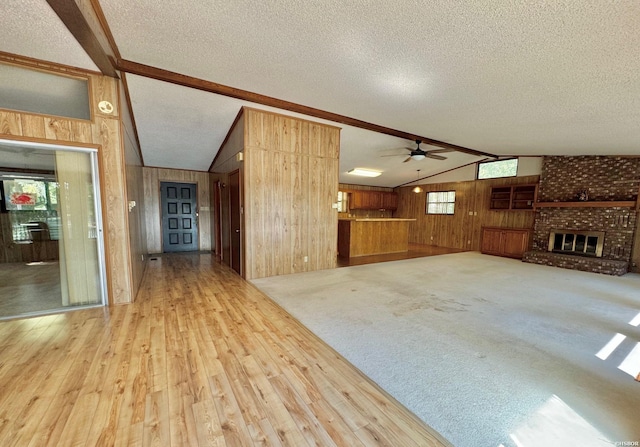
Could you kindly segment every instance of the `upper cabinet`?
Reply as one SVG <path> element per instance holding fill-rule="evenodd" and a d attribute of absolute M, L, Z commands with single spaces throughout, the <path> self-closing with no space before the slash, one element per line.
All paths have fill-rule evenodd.
<path fill-rule="evenodd" d="M 398 197 L 397 193 L 380 191 L 355 190 L 350 192 L 349 208 L 353 210 L 357 209 L 374 210 L 396 210 L 398 206 Z"/>
<path fill-rule="evenodd" d="M 528 184 L 526 185 L 519 185 L 499 187 L 492 187 L 491 190 L 490 204 L 489 208 L 492 210 L 502 210 L 506 211 L 511 210 L 533 210 L 536 197 L 537 184 Z"/>

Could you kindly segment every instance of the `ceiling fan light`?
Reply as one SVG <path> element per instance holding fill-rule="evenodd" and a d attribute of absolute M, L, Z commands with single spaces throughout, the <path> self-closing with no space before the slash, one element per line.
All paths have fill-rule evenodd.
<path fill-rule="evenodd" d="M 416 155 L 411 155 L 411 158 L 414 160 L 418 161 L 422 160 L 426 158 L 425 155 L 421 154 L 414 154 Z"/>
<path fill-rule="evenodd" d="M 383 173 L 379 171 L 378 171 L 360 168 L 355 168 L 348 171 L 349 174 L 367 177 L 375 177 L 379 176 Z"/>

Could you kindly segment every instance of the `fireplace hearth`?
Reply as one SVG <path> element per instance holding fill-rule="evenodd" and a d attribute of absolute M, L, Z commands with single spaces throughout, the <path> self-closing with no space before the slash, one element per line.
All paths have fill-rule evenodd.
<path fill-rule="evenodd" d="M 605 233 L 601 231 L 581 231 L 554 229 L 550 231 L 548 250 L 550 252 L 581 256 L 602 257 L 604 242 L 604 237 Z"/>

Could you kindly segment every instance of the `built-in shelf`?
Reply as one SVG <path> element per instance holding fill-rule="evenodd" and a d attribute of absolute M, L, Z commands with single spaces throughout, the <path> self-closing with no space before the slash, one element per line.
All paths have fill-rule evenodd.
<path fill-rule="evenodd" d="M 537 185 L 533 184 L 522 185 L 502 186 L 492 187 L 490 196 L 489 209 L 497 211 L 512 211 L 533 210 L 533 206 L 536 197 Z"/>
<path fill-rule="evenodd" d="M 534 208 L 599 208 L 622 207 L 636 207 L 637 201 L 575 201 L 573 202 L 538 202 L 534 204 Z"/>

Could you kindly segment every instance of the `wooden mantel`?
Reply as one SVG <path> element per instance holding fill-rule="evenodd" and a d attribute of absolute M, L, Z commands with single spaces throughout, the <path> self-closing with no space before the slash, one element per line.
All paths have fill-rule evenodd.
<path fill-rule="evenodd" d="M 534 208 L 599 208 L 622 207 L 627 207 L 631 208 L 636 207 L 637 201 L 574 201 L 572 202 L 540 202 L 534 203 Z"/>

